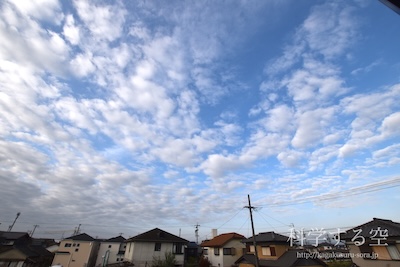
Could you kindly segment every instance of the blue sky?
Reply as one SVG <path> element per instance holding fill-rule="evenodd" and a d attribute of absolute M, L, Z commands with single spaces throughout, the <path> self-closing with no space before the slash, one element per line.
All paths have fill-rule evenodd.
<path fill-rule="evenodd" d="M 400 16 L 378 1 L 368 0 L 346 1 L 170 1 L 42 1 L 3 1 L 0 5 L 0 143 L 0 160 L 1 230 L 6 230 L 18 212 L 22 213 L 13 230 L 28 231 L 39 225 L 34 235 L 59 238 L 63 232 L 66 238 L 79 223 L 83 232 L 105 238 L 123 233 L 127 237 L 158 227 L 195 241 L 194 225 L 200 224 L 200 240 L 210 236 L 211 229 L 216 228 L 219 233 L 232 232 L 250 235 L 249 211 L 243 208 L 250 193 L 253 205 L 259 207 L 254 213 L 256 232 L 267 231 L 288 232 L 292 224 L 299 229 L 323 228 L 328 229 L 351 227 L 364 223 L 375 217 L 400 221 L 397 204 L 400 200 L 400 77 L 399 34 Z"/>

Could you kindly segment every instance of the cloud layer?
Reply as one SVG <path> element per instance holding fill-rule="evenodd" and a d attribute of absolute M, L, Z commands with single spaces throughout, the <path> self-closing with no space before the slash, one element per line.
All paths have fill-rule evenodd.
<path fill-rule="evenodd" d="M 148 1 L 123 3 L 73 1 L 69 3 L 49 0 L 36 3 L 6 1 L 0 5 L 0 115 L 0 193 L 2 197 L 1 219 L 9 222 L 16 212 L 22 212 L 21 230 L 31 224 L 41 224 L 41 235 L 68 231 L 82 222 L 89 233 L 110 237 L 122 231 L 130 236 L 152 227 L 183 228 L 189 240 L 193 224 L 199 223 L 215 229 L 246 203 L 246 194 L 252 194 L 260 206 L 280 207 L 311 202 L 315 208 L 328 206 L 326 199 L 340 203 L 347 191 L 349 196 L 360 193 L 360 188 L 397 186 L 399 161 L 400 83 L 383 81 L 370 88 L 356 79 L 361 76 L 377 83 L 379 65 L 393 63 L 386 57 L 363 63 L 363 53 L 355 48 L 361 40 L 370 38 L 358 8 L 373 9 L 373 4 L 360 7 L 357 3 L 342 1 L 309 6 L 298 5 L 303 17 L 301 22 L 283 22 L 276 14 L 294 12 L 287 2 L 232 3 L 228 2 L 209 3 L 200 1 L 193 4 L 178 2 L 164 6 Z M 252 79 L 241 79 L 247 66 L 245 56 L 258 57 L 256 65 L 260 66 Z M 264 48 L 248 52 L 255 37 L 277 53 L 266 53 Z M 274 31 L 268 23 L 290 30 L 282 40 L 274 40 Z M 294 221 L 297 213 L 289 210 L 284 213 Z M 241 219 L 232 227 L 238 231 Z"/>

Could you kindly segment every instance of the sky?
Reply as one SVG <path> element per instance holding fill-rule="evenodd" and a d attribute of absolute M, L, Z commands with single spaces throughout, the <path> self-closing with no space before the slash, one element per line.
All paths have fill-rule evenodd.
<path fill-rule="evenodd" d="M 377 0 L 300 1 L 276 0 L 260 1 L 107 1 L 7 0 L 0 4 L 0 230 L 6 231 L 20 211 L 13 231 L 31 231 L 38 224 L 33 237 L 61 238 L 71 236 L 76 228 L 94 237 L 109 238 L 120 235 L 131 237 L 157 227 L 192 241 L 196 240 L 195 225 L 199 225 L 199 241 L 210 238 L 212 229 L 217 229 L 219 234 L 230 232 L 251 236 L 248 201 L 250 195 L 256 233 L 270 231 L 285 233 L 292 229 L 324 229 L 334 231 L 360 225 L 376 217 L 400 222 L 400 53 L 400 16 Z"/>

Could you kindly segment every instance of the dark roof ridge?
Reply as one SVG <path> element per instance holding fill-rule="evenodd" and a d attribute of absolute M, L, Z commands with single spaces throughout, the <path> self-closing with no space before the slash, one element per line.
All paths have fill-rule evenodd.
<path fill-rule="evenodd" d="M 76 235 L 63 239 L 66 240 L 71 239 L 71 240 L 88 241 L 95 241 L 95 239 L 89 235 L 85 233 L 81 233 L 81 234 Z"/>

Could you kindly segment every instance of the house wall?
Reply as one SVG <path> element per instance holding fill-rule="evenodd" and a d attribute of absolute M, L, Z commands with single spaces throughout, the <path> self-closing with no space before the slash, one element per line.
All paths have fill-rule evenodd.
<path fill-rule="evenodd" d="M 71 258 L 71 254 L 57 254 L 57 251 L 53 259 L 52 265 L 60 265 L 64 267 L 68 267 Z"/>
<path fill-rule="evenodd" d="M 92 253 L 96 252 L 96 246 L 95 242 L 71 240 L 62 240 L 58 252 L 69 252 L 70 254 L 67 258 L 65 254 L 55 254 L 52 265 L 60 264 L 64 267 L 91 267 L 90 265 L 94 265 L 94 262 L 91 264 L 90 260 Z M 65 246 L 67 244 L 71 244 L 70 248 Z"/>
<path fill-rule="evenodd" d="M 210 263 L 211 261 L 212 266 L 219 267 L 229 267 L 233 265 L 236 260 L 240 258 L 243 254 L 243 250 L 246 246 L 240 241 L 242 240 L 231 240 L 225 244 L 224 247 L 219 248 L 219 255 L 214 255 L 214 248 L 210 247 L 206 247 L 207 250 L 208 248 L 208 255 L 205 256 L 209 259 Z M 235 255 L 223 255 L 223 248 L 235 248 Z"/>
<path fill-rule="evenodd" d="M 353 258 L 352 256 L 352 261 L 359 266 L 366 267 L 400 267 L 400 261 L 398 260 L 381 260 L 377 259 L 373 260 L 369 259 L 365 259 L 361 257 L 354 256 Z M 348 244 L 349 251 L 350 253 L 354 253 L 356 256 L 356 253 L 361 253 L 360 249 L 361 248 L 353 244 Z M 378 258 L 386 258 L 387 254 L 381 254 L 383 256 L 379 256 L 380 254 L 378 254 Z M 400 249 L 400 245 L 398 243 L 396 248 Z M 379 251 L 376 252 L 379 253 Z"/>
<path fill-rule="evenodd" d="M 289 247 L 288 245 L 257 245 L 257 248 L 258 258 L 262 260 L 275 260 L 277 259 L 286 252 Z M 273 256 L 263 255 L 262 251 L 262 247 L 271 247 L 275 248 L 275 254 L 277 255 Z"/>
<path fill-rule="evenodd" d="M 108 259 L 106 263 L 106 264 L 117 263 L 123 261 L 124 255 L 118 255 L 118 252 L 122 249 L 121 247 L 122 243 L 112 242 L 101 242 L 99 248 L 99 249 L 96 260 L 95 266 L 103 266 L 103 262 L 105 257 L 106 257 L 107 251 L 109 251 L 108 255 Z"/>
<path fill-rule="evenodd" d="M 165 253 L 173 251 L 173 243 L 162 243 L 160 251 L 155 251 L 155 242 L 129 242 L 127 245 L 124 258 L 128 261 L 132 262 L 136 267 L 151 267 L 154 258 L 159 258 L 164 259 Z M 176 264 L 179 265 L 183 265 L 184 261 L 184 254 L 175 254 Z"/>

